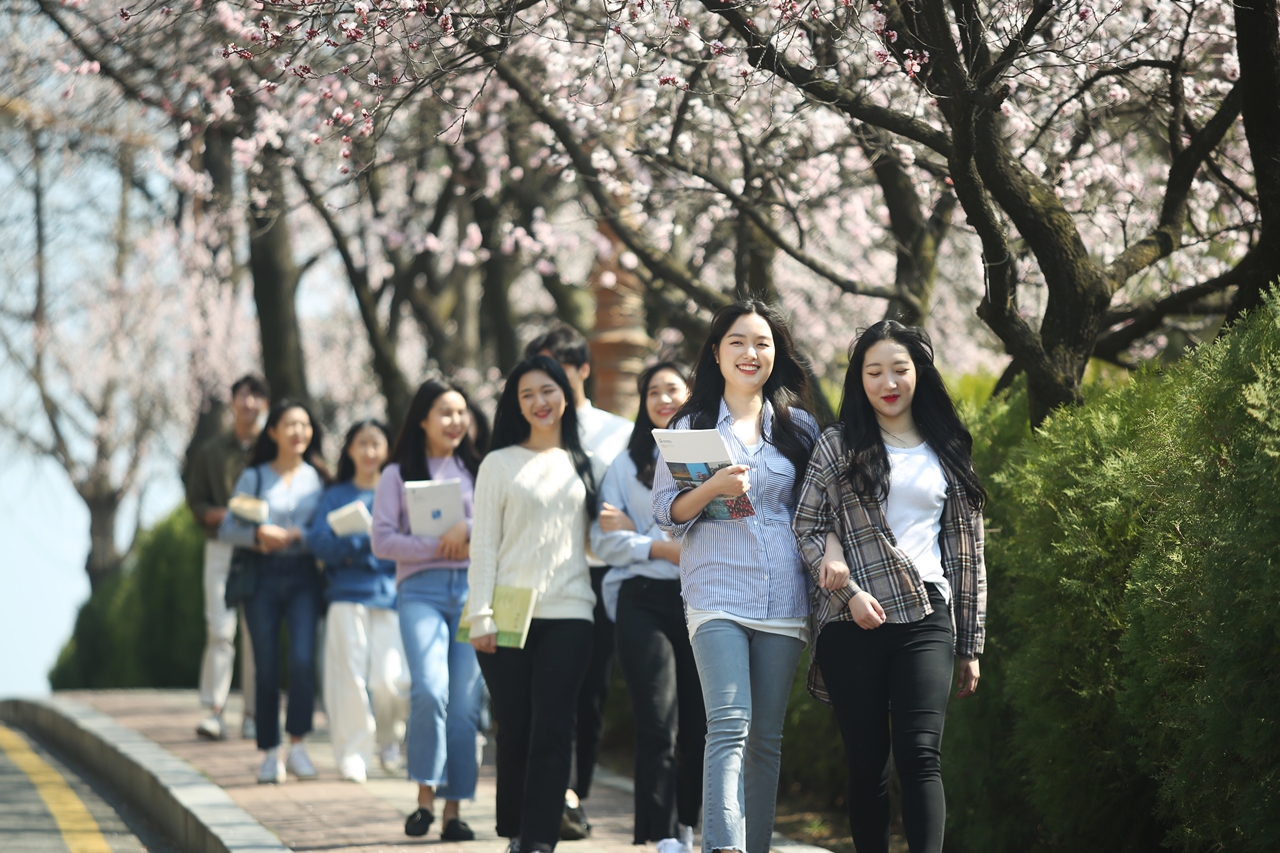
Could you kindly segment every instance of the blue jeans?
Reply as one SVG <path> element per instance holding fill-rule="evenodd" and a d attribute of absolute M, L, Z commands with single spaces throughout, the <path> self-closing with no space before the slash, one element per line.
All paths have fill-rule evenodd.
<path fill-rule="evenodd" d="M 409 778 L 422 785 L 435 786 L 437 796 L 447 800 L 474 799 L 478 775 L 476 738 L 480 716 L 482 681 L 473 646 L 454 641 L 468 596 L 467 569 L 428 569 L 405 578 L 398 587 L 398 606 L 400 626 L 411 683 L 407 749 L 407 770 Z"/>
<path fill-rule="evenodd" d="M 793 637 L 748 629 L 731 620 L 717 619 L 703 624 L 691 639 L 708 717 L 703 782 L 703 851 L 732 849 L 744 853 L 769 853 L 776 806 L 783 724 L 793 678 L 804 643 Z"/>
<path fill-rule="evenodd" d="M 288 625 L 289 645 L 288 660 L 289 692 L 285 730 L 291 735 L 302 737 L 311 731 L 316 689 L 315 659 L 317 624 L 322 607 L 322 579 L 312 555 L 265 556 L 257 561 L 257 588 L 244 605 L 245 617 L 251 635 L 256 672 L 255 686 L 256 700 L 257 744 L 259 749 L 272 749 L 281 743 L 279 722 L 280 680 L 280 626 L 283 620 Z"/>

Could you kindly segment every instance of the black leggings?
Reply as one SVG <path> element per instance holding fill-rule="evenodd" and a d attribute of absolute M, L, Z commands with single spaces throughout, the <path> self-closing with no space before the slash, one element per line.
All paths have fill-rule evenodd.
<path fill-rule="evenodd" d="M 868 631 L 851 622 L 830 622 L 822 629 L 816 646 L 817 661 L 830 696 L 848 756 L 848 811 L 854 844 L 859 853 L 888 853 L 890 816 L 888 789 L 890 745 L 900 778 L 904 826 L 911 853 L 941 853 L 946 812 L 941 774 L 940 747 L 953 670 L 953 635 L 949 608 L 941 592 L 930 584 L 928 593 L 934 613 L 915 623 L 887 623 Z"/>
<path fill-rule="evenodd" d="M 575 771 L 572 788 L 580 799 L 589 798 L 604 725 L 604 713 L 615 654 L 614 625 L 609 619 L 603 601 L 601 585 L 604 576 L 610 569 L 606 567 L 590 567 L 591 582 L 596 599 L 594 615 L 591 657 L 580 687 L 577 702 L 577 719 L 575 737 Z"/>
<path fill-rule="evenodd" d="M 698 671 L 690 643 L 678 581 L 634 577 L 623 582 L 619 591 L 616 632 L 618 659 L 630 698 L 636 727 L 634 843 L 641 844 L 678 836 L 678 823 L 695 827 L 702 799 L 702 778 L 706 728 L 706 717 Z"/>
<path fill-rule="evenodd" d="M 499 837 L 520 838 L 520 850 L 533 851 L 535 843 L 553 850 L 559 839 L 565 792 L 569 780 L 576 705 L 579 687 L 591 653 L 592 622 L 578 619 L 533 619 L 524 649 L 499 647 L 494 654 L 478 653 L 477 658 L 492 697 L 492 710 L 497 723 L 497 769 L 496 830 Z"/>

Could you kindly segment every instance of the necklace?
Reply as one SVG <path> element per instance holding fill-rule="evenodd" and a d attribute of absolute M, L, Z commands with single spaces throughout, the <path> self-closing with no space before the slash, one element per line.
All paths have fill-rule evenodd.
<path fill-rule="evenodd" d="M 907 441 L 903 436 L 888 430 L 882 426 L 880 426 L 880 430 L 884 433 L 892 437 L 904 445 L 906 445 Z M 904 434 L 909 435 L 916 432 L 916 428 L 913 426 Z"/>

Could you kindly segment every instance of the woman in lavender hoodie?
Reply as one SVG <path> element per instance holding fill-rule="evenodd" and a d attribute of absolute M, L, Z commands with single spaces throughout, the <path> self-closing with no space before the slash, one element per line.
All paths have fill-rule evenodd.
<path fill-rule="evenodd" d="M 411 678 L 410 713 L 407 742 L 408 776 L 419 784 L 418 807 L 406 820 L 405 833 L 424 837 L 435 819 L 435 798 L 444 798 L 442 839 L 458 841 L 474 839 L 474 833 L 459 815 L 459 800 L 474 798 L 478 773 L 476 739 L 480 713 L 482 681 L 473 646 L 454 641 L 468 595 L 467 575 L 475 477 L 481 458 L 469 435 L 472 408 L 462 390 L 430 380 L 418 389 L 381 477 L 373 506 L 372 549 L 377 558 L 395 560 L 401 633 Z M 410 530 L 404 485 L 405 481 L 461 479 L 464 519 L 441 537 L 414 536 Z"/>

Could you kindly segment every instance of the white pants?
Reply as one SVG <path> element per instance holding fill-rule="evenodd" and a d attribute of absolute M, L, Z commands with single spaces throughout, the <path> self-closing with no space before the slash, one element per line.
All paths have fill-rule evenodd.
<path fill-rule="evenodd" d="M 225 588 L 230 568 L 233 545 L 207 539 L 205 546 L 203 574 L 207 636 L 199 678 L 199 697 L 202 705 L 220 710 L 225 707 L 232 680 L 237 622 L 237 611 L 226 607 L 224 600 Z M 253 716 L 255 712 L 255 671 L 252 646 L 246 621 L 242 638 L 241 679 L 245 716 Z"/>
<path fill-rule="evenodd" d="M 396 611 L 347 602 L 334 602 L 329 605 L 325 635 L 323 693 L 336 763 L 340 771 L 346 773 L 364 769 L 368 764 L 374 748 L 400 742 L 404 737 L 409 708 L 410 683 Z"/>

